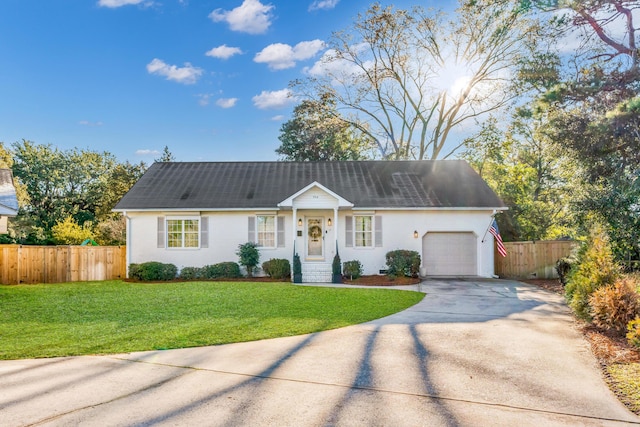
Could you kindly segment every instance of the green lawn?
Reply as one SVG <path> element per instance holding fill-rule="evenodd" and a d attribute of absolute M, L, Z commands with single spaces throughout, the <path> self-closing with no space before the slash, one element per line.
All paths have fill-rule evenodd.
<path fill-rule="evenodd" d="M 420 301 L 424 297 L 422 293 L 381 289 L 351 289 L 296 286 L 284 283 L 193 282 L 153 284 L 108 281 L 98 282 L 36 285 L 0 286 L 0 359 L 10 359 L 112 353 L 220 344 L 302 334 L 351 325 L 382 317 L 402 310 Z"/>

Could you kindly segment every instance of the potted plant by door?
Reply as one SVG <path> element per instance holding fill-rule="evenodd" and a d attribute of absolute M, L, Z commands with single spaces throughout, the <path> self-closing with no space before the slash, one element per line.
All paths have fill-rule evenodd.
<path fill-rule="evenodd" d="M 333 259 L 332 268 L 332 283 L 342 283 L 342 273 L 341 262 L 339 254 L 336 253 L 336 254 Z"/>
<path fill-rule="evenodd" d="M 293 258 L 293 283 L 302 283 L 302 274 L 301 263 L 299 255 L 296 253 Z"/>

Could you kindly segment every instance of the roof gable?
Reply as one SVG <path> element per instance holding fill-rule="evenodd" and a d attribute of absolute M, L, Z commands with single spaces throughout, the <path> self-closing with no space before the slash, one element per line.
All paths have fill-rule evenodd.
<path fill-rule="evenodd" d="M 356 208 L 384 209 L 419 208 L 478 208 L 505 209 L 505 205 L 471 167 L 463 160 L 443 160 L 439 161 L 371 161 L 317 162 L 170 162 L 153 164 L 143 176 L 116 206 L 115 210 L 213 210 L 276 209 L 304 190 L 314 187 L 322 189 Z"/>
<path fill-rule="evenodd" d="M 299 201 L 302 196 L 316 190 L 327 195 L 335 200 L 336 207 L 353 207 L 353 204 L 346 200 L 340 196 L 317 182 L 314 182 L 305 187 L 289 197 L 278 204 L 278 207 L 293 207 L 295 202 Z"/>

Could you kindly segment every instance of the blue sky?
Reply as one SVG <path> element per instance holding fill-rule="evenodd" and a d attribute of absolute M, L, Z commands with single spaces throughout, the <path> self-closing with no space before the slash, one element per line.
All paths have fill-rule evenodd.
<path fill-rule="evenodd" d="M 306 76 L 304 71 L 318 61 L 332 32 L 347 28 L 358 13 L 367 9 L 369 1 L 329 0 L 1 0 L 0 9 L 0 141 L 9 144 L 24 139 L 65 149 L 76 147 L 111 152 L 121 160 L 152 162 L 166 144 L 179 161 L 275 160 L 280 125 L 290 117 L 294 103 L 283 95 L 290 80 Z M 409 7 L 410 3 L 394 2 L 397 7 Z"/>

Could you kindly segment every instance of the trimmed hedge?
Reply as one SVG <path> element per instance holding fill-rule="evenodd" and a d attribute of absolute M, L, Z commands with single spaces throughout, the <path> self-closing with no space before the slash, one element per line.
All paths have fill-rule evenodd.
<path fill-rule="evenodd" d="M 230 278 L 238 278 L 243 277 L 240 270 L 238 263 L 232 262 L 224 262 L 211 265 L 207 265 L 202 268 L 202 277 L 200 278 L 207 279 Z"/>
<path fill-rule="evenodd" d="M 419 253 L 415 251 L 405 250 L 396 250 L 386 253 L 387 273 L 390 276 L 403 277 L 418 277 L 421 260 Z"/>
<path fill-rule="evenodd" d="M 158 262 L 147 262 L 139 264 L 129 264 L 129 278 L 144 281 L 167 281 L 174 280 L 177 276 L 177 267 L 173 264 L 166 264 Z"/>
<path fill-rule="evenodd" d="M 180 279 L 188 280 L 201 279 L 202 277 L 203 271 L 202 273 L 202 268 L 196 267 L 184 267 L 180 272 Z"/>
<path fill-rule="evenodd" d="M 291 271 L 291 265 L 288 259 L 271 259 L 262 263 L 262 268 L 265 273 L 270 277 L 276 279 L 282 279 L 290 277 Z"/>

